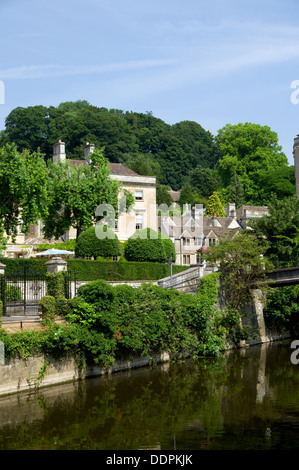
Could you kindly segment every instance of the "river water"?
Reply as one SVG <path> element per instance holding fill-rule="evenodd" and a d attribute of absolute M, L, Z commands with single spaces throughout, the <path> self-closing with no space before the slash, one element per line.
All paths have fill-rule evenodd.
<path fill-rule="evenodd" d="M 197 361 L 189 360 L 130 371 L 42 389 L 37 392 L 23 393 L 0 398 L 0 450 L 140 450 L 226 450 L 290 450 L 299 449 L 299 365 L 292 364 L 290 357 L 293 351 L 290 347 L 291 341 L 260 345 L 227 353 L 222 358 L 202 358 Z"/>

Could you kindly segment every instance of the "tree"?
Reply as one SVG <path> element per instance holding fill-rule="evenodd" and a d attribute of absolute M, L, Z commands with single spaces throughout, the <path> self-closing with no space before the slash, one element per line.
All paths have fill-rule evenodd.
<path fill-rule="evenodd" d="M 39 152 L 30 153 L 27 149 L 19 153 L 15 145 L 8 144 L 0 149 L 0 198 L 1 202 L 0 209 L 0 233 L 3 239 L 4 232 L 14 239 L 17 233 L 18 226 L 22 224 L 22 231 L 26 232 L 31 224 L 33 224 L 48 214 L 48 170 L 42 154 Z"/>
<path fill-rule="evenodd" d="M 273 170 L 277 172 L 288 167 L 287 156 L 282 152 L 282 148 L 278 144 L 278 135 L 267 126 L 263 126 L 251 123 L 240 124 L 234 125 L 228 124 L 223 128 L 219 130 L 216 139 L 222 155 L 217 164 L 223 187 L 227 187 L 230 183 L 232 177 L 237 174 L 243 186 L 246 200 L 247 203 L 260 204 L 261 197 L 263 189 L 263 184 L 260 179 L 260 172 Z"/>
<path fill-rule="evenodd" d="M 173 202 L 170 194 L 168 188 L 163 185 L 158 184 L 156 187 L 156 202 L 158 206 L 164 204 L 169 207 L 173 204 Z"/>
<path fill-rule="evenodd" d="M 161 175 L 161 170 L 159 162 L 150 154 L 142 154 L 130 155 L 126 154 L 121 158 L 121 162 L 126 166 L 140 175 L 151 176 L 157 177 L 157 183 L 160 179 Z"/>
<path fill-rule="evenodd" d="M 243 186 L 238 175 L 236 173 L 231 179 L 231 180 L 230 184 L 228 188 L 229 200 L 228 202 L 235 203 L 236 209 L 240 207 L 245 203 L 244 190 Z"/>
<path fill-rule="evenodd" d="M 94 257 L 95 259 L 98 257 L 103 257 L 108 258 L 114 256 L 120 256 L 122 253 L 121 245 L 115 233 L 108 227 L 105 228 L 107 234 L 107 238 L 98 238 L 96 234 L 96 227 L 90 227 L 85 231 L 80 234 L 76 242 L 75 251 L 76 257 Z"/>
<path fill-rule="evenodd" d="M 215 213 L 217 217 L 224 217 L 226 216 L 224 208 L 216 191 L 209 198 L 206 207 L 205 215 L 208 216 L 213 216 Z"/>
<path fill-rule="evenodd" d="M 92 142 L 98 148 L 105 147 L 105 157 L 112 162 L 122 162 L 127 160 L 136 172 L 143 174 L 152 174 L 157 177 L 160 184 L 168 184 L 175 190 L 180 189 L 189 172 L 198 165 L 213 169 L 219 157 L 219 148 L 212 135 L 195 122 L 185 121 L 174 125 L 170 125 L 148 113 L 125 112 L 121 110 L 101 108 L 92 105 L 83 99 L 78 101 L 61 103 L 56 107 L 35 106 L 26 108 L 16 107 L 6 118 L 6 128 L 0 135 L 0 145 L 8 142 L 15 143 L 20 150 L 27 148 L 32 151 L 36 151 L 38 146 L 49 160 L 52 156 L 52 145 L 60 139 L 65 142 L 68 158 L 77 159 L 83 159 L 85 141 Z"/>
<path fill-rule="evenodd" d="M 296 190 L 295 173 L 294 166 L 290 166 L 288 167 L 281 167 L 278 172 L 277 169 L 265 170 L 261 170 L 259 175 L 260 193 L 260 203 L 264 205 L 269 205 L 274 195 L 281 200 L 288 197 L 292 196 L 296 194 Z"/>
<path fill-rule="evenodd" d="M 220 292 L 225 304 L 238 309 L 243 307 L 250 301 L 253 289 L 260 285 L 260 282 L 264 280 L 266 270 L 272 267 L 271 263 L 263 256 L 263 247 L 261 247 L 258 240 L 254 235 L 242 232 L 233 239 L 221 239 L 217 245 L 209 248 L 209 253 L 204 255 L 210 263 L 219 265 L 220 279 Z"/>
<path fill-rule="evenodd" d="M 72 227 L 77 230 L 77 238 L 83 230 L 96 223 L 99 218 L 103 218 L 105 213 L 96 215 L 96 208 L 102 204 L 106 204 L 110 210 L 109 217 L 114 219 L 117 215 L 119 210 L 119 202 L 118 198 L 120 187 L 120 183 L 110 178 L 110 171 L 107 158 L 104 158 L 102 149 L 97 149 L 93 152 L 91 162 L 86 168 L 82 165 L 72 168 L 68 162 L 59 164 L 49 163 L 49 185 L 48 189 L 49 199 L 48 205 L 49 213 L 44 222 L 44 232 L 47 239 L 52 237 L 59 238 Z M 133 195 L 125 191 L 126 201 L 126 207 L 121 210 L 130 207 L 133 203 Z"/>
<path fill-rule="evenodd" d="M 295 196 L 290 197 L 280 200 L 274 195 L 272 201 L 269 205 L 268 210 L 269 214 L 257 219 L 250 221 L 251 228 L 256 235 L 268 258 L 277 268 L 282 267 L 298 266 L 299 262 L 299 199 Z"/>
<path fill-rule="evenodd" d="M 183 185 L 183 186 L 180 193 L 179 202 L 180 206 L 182 207 L 187 204 L 193 206 L 197 204 L 202 204 L 203 200 L 199 195 L 195 189 L 188 183 L 187 183 Z"/>
<path fill-rule="evenodd" d="M 48 107 L 40 106 L 31 106 L 26 108 L 18 107 L 12 110 L 5 120 L 5 125 L 6 127 L 2 137 L 7 142 L 16 144 L 18 150 L 21 151 L 28 149 L 34 152 L 39 148 L 42 153 L 48 153 L 49 149 L 49 144 L 48 140 L 49 134 L 49 124 L 50 124 Z"/>
<path fill-rule="evenodd" d="M 199 165 L 190 173 L 190 182 L 192 187 L 196 188 L 197 192 L 203 197 L 210 197 L 212 193 L 218 190 L 220 183 L 218 172 L 217 169 L 205 168 Z"/>

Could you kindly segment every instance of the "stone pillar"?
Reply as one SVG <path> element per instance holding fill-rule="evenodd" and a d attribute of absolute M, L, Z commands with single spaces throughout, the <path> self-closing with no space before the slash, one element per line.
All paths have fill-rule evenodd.
<path fill-rule="evenodd" d="M 4 275 L 5 273 L 5 271 L 6 265 L 5 265 L 2 263 L 0 263 L 0 275 Z"/>
<path fill-rule="evenodd" d="M 46 263 L 47 268 L 47 272 L 50 273 L 56 274 L 59 272 L 63 271 L 67 271 L 67 262 L 60 257 L 53 257 L 51 260 Z"/>

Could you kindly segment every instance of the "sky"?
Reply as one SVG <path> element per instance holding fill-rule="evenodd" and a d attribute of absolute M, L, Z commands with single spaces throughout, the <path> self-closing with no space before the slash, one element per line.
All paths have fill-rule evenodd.
<path fill-rule="evenodd" d="M 293 140 L 299 132 L 299 4 L 298 0 L 184 0 L 84 0 L 0 0 L 0 45 L 0 130 L 5 129 L 5 119 L 14 108 L 39 105 L 56 106 L 65 101 L 86 100 L 94 106 L 144 113 L 149 112 L 169 124 L 187 120 L 196 122 L 215 136 L 224 125 L 250 122 L 269 127 L 277 133 L 282 150 L 287 156 L 289 164 L 293 165 Z"/>

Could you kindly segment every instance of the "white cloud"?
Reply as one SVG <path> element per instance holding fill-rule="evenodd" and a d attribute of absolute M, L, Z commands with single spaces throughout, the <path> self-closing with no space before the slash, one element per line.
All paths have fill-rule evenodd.
<path fill-rule="evenodd" d="M 88 75 L 101 73 L 118 72 L 124 72 L 134 70 L 163 67 L 173 64 L 176 62 L 172 59 L 146 59 L 140 60 L 105 64 L 83 65 L 65 65 L 57 64 L 37 65 L 23 66 L 5 69 L 0 70 L 0 78 L 4 80 L 11 79 L 28 79 L 45 78 L 80 75 Z"/>

